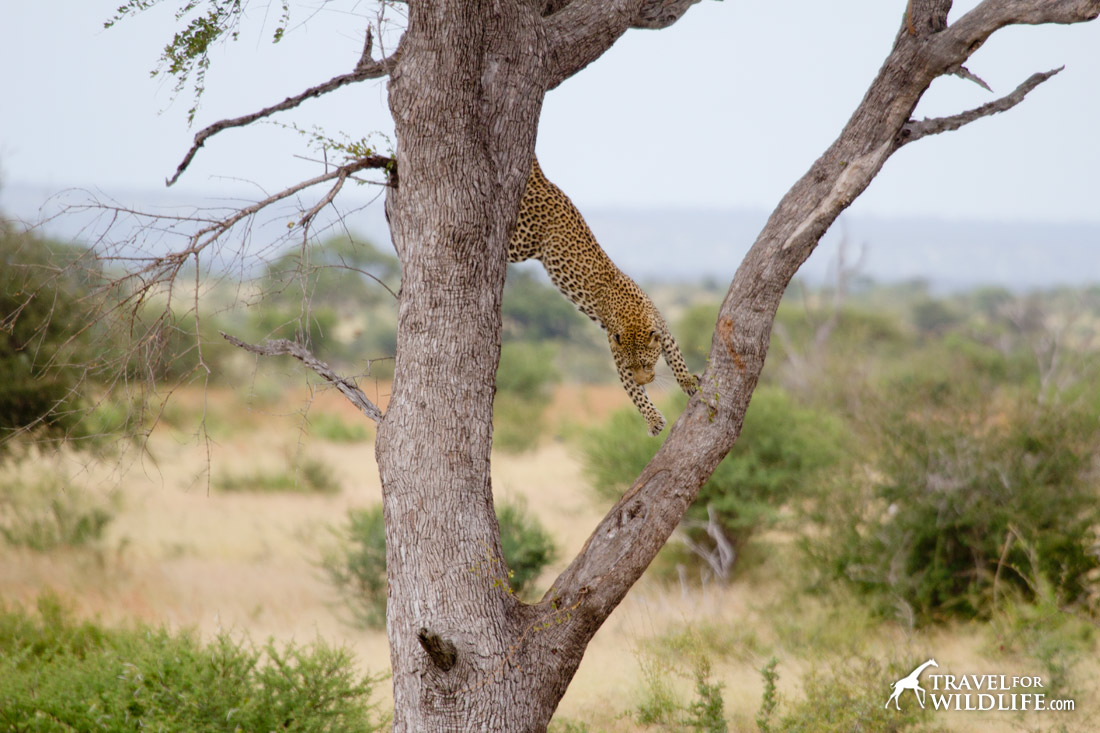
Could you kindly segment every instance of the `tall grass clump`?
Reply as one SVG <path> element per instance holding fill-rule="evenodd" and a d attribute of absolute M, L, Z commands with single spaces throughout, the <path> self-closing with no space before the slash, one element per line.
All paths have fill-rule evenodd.
<path fill-rule="evenodd" d="M 234 493 L 239 492 L 329 494 L 339 493 L 340 485 L 329 466 L 321 461 L 307 457 L 296 464 L 288 460 L 286 469 L 270 471 L 259 469 L 247 474 L 232 474 L 224 473 L 213 478 L 213 486 L 218 492 Z"/>
<path fill-rule="evenodd" d="M 101 541 L 108 525 L 114 519 L 117 509 L 117 502 L 114 497 L 101 497 L 72 482 L 63 482 L 59 477 L 51 476 L 31 480 L 7 479 L 0 481 L 0 539 L 9 546 L 26 548 L 39 552 L 46 552 L 60 548 L 75 548 L 93 546 Z"/>

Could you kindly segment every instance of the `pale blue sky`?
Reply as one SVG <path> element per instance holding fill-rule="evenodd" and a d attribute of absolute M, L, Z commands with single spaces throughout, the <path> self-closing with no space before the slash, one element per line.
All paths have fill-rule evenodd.
<path fill-rule="evenodd" d="M 540 128 L 539 157 L 548 173 L 582 207 L 748 207 L 769 209 L 835 137 L 881 63 L 899 24 L 906 0 L 705 0 L 669 30 L 629 32 L 606 56 L 548 95 Z M 148 76 L 175 27 L 171 2 L 105 31 L 101 26 L 120 0 L 54 0 L 11 3 L 5 9 L 5 43 L 0 46 L 0 184 L 54 187 L 95 186 L 108 193 L 162 187 L 202 125 L 258 109 L 352 68 L 360 50 L 368 3 L 314 2 L 316 14 L 274 48 L 269 42 L 278 3 L 266 19 L 267 3 L 257 0 L 239 41 L 217 51 L 194 131 L 186 129 L 187 92 L 172 101 L 171 81 Z M 897 154 L 852 210 L 861 214 L 1044 221 L 1100 221 L 1100 21 L 1078 26 L 1007 29 L 978 52 L 969 67 L 1004 95 L 1032 72 L 1066 65 L 1065 71 L 1039 88 L 1020 107 L 958 131 L 915 143 Z M 293 157 L 308 152 L 297 134 L 269 124 L 222 133 L 207 144 L 177 188 L 204 194 L 256 190 L 236 179 L 246 179 L 270 190 L 317 173 L 316 166 Z M 354 134 L 390 129 L 383 80 L 350 87 L 277 119 Z M 951 78 L 937 81 L 919 114 L 949 114 L 986 102 L 992 96 L 969 82 Z M 291 20 L 304 21 L 312 11 L 301 8 Z M 956 2 L 956 15 L 977 2 Z"/>

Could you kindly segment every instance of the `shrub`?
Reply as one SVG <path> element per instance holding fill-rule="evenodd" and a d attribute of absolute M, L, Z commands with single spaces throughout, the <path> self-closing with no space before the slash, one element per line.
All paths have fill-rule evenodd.
<path fill-rule="evenodd" d="M 514 592 L 521 594 L 530 590 L 532 582 L 536 580 L 544 568 L 555 559 L 557 552 L 553 539 L 537 518 L 527 513 L 523 505 L 518 503 L 502 502 L 495 508 L 501 532 L 502 551 L 509 570 L 509 583 Z"/>
<path fill-rule="evenodd" d="M 989 616 L 995 591 L 1033 598 L 1038 580 L 1046 577 L 1063 603 L 1087 602 L 1090 575 L 1100 567 L 1094 548 L 1100 515 L 1094 486 L 1088 478 L 1100 432 L 1097 411 L 1084 405 L 1043 405 L 953 376 L 923 375 L 888 383 L 879 413 L 869 423 L 867 447 L 871 468 L 821 495 L 816 516 L 825 531 L 822 541 L 806 548 L 832 576 L 845 578 L 876 598 L 882 611 L 899 605 L 914 622 Z"/>
<path fill-rule="evenodd" d="M 822 471 L 839 462 L 844 430 L 838 421 L 823 413 L 797 406 L 783 389 L 761 385 L 752 398 L 738 442 L 717 468 L 686 515 L 683 529 L 694 544 L 707 546 L 711 541 L 702 525 L 709 519 L 708 508 L 712 511 L 728 542 L 735 551 L 739 550 L 753 532 L 773 520 L 779 507 L 799 491 L 807 491 Z M 605 499 L 617 499 L 649 461 L 661 443 L 661 438 L 648 438 L 635 410 L 617 411 L 604 425 L 584 433 L 582 446 L 584 466 L 596 492 Z M 683 396 L 677 396 L 677 408 L 666 413 L 678 412 L 684 403 Z"/>
<path fill-rule="evenodd" d="M 385 729 L 386 720 L 378 714 L 369 699 L 380 678 L 359 676 L 349 652 L 316 642 L 304 647 L 290 645 L 280 649 L 271 640 L 260 649 L 248 642 L 237 643 L 224 633 L 205 644 L 192 632 L 175 632 L 141 625 L 126 629 L 109 629 L 92 622 L 77 622 L 54 596 L 39 597 L 36 613 L 0 605 L 0 726 L 6 730 L 31 731 L 77 730 L 86 731 L 156 730 L 167 732 L 305 730 L 375 731 Z"/>
<path fill-rule="evenodd" d="M 347 605 L 356 624 L 368 628 L 384 628 L 387 596 L 384 520 L 382 506 L 367 509 L 349 510 L 347 525 L 335 531 L 338 541 L 336 546 L 322 557 L 321 565 Z M 556 549 L 550 535 L 536 518 L 527 514 L 522 505 L 502 502 L 496 505 L 504 559 L 509 569 L 506 577 L 497 579 L 508 584 L 515 593 L 528 591 L 543 569 L 556 555 Z"/>
<path fill-rule="evenodd" d="M 98 280 L 98 271 L 86 262 L 88 253 L 81 249 L 39 239 L 33 235 L 17 233 L 7 222 L 0 220 L 0 375 L 0 456 L 15 445 L 9 440 L 15 433 L 25 431 L 35 439 L 61 440 L 65 438 L 80 421 L 85 405 L 77 390 L 86 373 L 96 321 L 91 318 L 90 295 Z"/>
<path fill-rule="evenodd" d="M 339 545 L 322 558 L 322 565 L 331 583 L 337 588 L 357 625 L 368 628 L 384 629 L 387 598 L 384 515 L 381 505 L 368 509 L 349 509 L 346 526 L 336 531 Z"/>
<path fill-rule="evenodd" d="M 494 404 L 494 445 L 506 451 L 516 453 L 533 448 L 544 430 L 542 415 L 552 395 L 552 387 L 559 377 L 553 365 L 555 348 L 548 344 L 517 342 L 503 344 L 497 376 L 497 393 Z"/>
<path fill-rule="evenodd" d="M 724 713 L 723 684 L 711 681 L 711 661 L 697 634 L 692 634 L 691 642 L 684 647 L 682 654 L 671 658 L 651 651 L 639 653 L 638 658 L 643 676 L 642 696 L 633 713 L 634 720 L 644 726 L 658 726 L 667 730 L 689 730 L 701 733 L 725 733 L 729 729 Z M 675 689 L 673 677 L 688 678 L 694 681 L 694 698 L 686 703 Z"/>

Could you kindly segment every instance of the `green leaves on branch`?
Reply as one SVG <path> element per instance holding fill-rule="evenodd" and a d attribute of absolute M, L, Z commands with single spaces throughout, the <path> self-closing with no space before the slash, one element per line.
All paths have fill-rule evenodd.
<path fill-rule="evenodd" d="M 175 13 L 176 20 L 187 23 L 164 48 L 156 68 L 151 72 L 154 77 L 165 72 L 176 78 L 174 93 L 181 91 L 193 75 L 194 103 L 188 111 L 188 123 L 193 122 L 200 98 L 204 92 L 206 75 L 210 65 L 209 51 L 216 42 L 225 38 L 236 41 L 246 5 L 242 0 L 186 0 Z M 117 9 L 115 15 L 104 23 L 104 28 L 110 28 L 124 18 L 148 10 L 163 0 L 131 0 Z M 278 43 L 284 35 L 289 21 L 289 0 L 280 0 L 281 14 L 273 34 L 273 42 Z"/>

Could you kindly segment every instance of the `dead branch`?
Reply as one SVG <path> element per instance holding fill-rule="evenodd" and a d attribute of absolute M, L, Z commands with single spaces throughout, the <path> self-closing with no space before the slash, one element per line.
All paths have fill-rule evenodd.
<path fill-rule="evenodd" d="M 384 416 L 382 412 L 351 380 L 339 375 L 328 365 L 319 359 L 302 344 L 285 339 L 266 340 L 262 345 L 252 345 L 223 332 L 219 332 L 228 342 L 247 351 L 264 356 L 290 355 L 299 360 L 337 388 L 343 395 L 367 417 L 377 423 L 381 422 Z"/>
<path fill-rule="evenodd" d="M 329 93 L 349 84 L 371 79 L 379 78 L 388 74 L 400 59 L 401 47 L 388 57 L 378 61 L 371 60 L 372 34 L 368 27 L 362 54 L 354 70 L 350 73 L 337 76 L 322 84 L 310 88 L 299 94 L 253 113 L 219 121 L 208 126 L 195 135 L 194 142 L 171 178 L 166 179 L 166 186 L 172 186 L 186 169 L 207 139 L 221 131 L 232 128 L 244 126 L 275 113 L 292 109 L 309 99 Z"/>
<path fill-rule="evenodd" d="M 299 227 L 304 227 L 326 206 L 332 202 L 337 194 L 342 188 L 348 176 L 348 172 L 344 171 L 337 177 L 337 181 L 327 194 L 304 214 L 300 219 L 298 223 Z"/>
<path fill-rule="evenodd" d="M 335 179 L 341 182 L 353 173 L 370 168 L 390 170 L 394 160 L 386 156 L 375 155 L 360 159 L 310 179 L 298 183 L 252 204 L 237 210 L 229 216 L 211 221 L 208 225 L 189 235 L 187 247 L 166 254 L 147 258 L 135 258 L 148 263 L 143 267 L 128 273 L 122 280 L 111 285 L 115 287 L 124 281 L 140 280 L 142 284 L 141 291 L 146 291 L 153 285 L 172 281 L 189 259 L 197 256 L 241 221 L 257 213 L 268 206 L 313 186 Z M 318 206 L 313 208 L 302 220 L 302 224 L 311 219 L 324 204 L 331 202 L 331 198 L 327 195 Z M 329 193 L 333 197 L 339 186 Z M 103 207 L 109 210 L 116 210 L 112 207 Z M 153 216 L 146 214 L 138 214 L 142 216 Z"/>
<path fill-rule="evenodd" d="M 960 64 L 946 73 L 956 76 L 965 80 L 971 81 L 983 88 L 987 91 L 991 92 L 993 91 L 989 84 Z"/>
<path fill-rule="evenodd" d="M 1026 95 L 1040 84 L 1063 70 L 1064 66 L 1050 71 L 1035 73 L 1008 95 L 968 111 L 947 117 L 926 119 L 919 121 L 911 120 L 904 125 L 900 133 L 900 142 L 903 146 L 925 136 L 955 130 L 978 119 L 1008 110 L 1022 102 Z"/>

